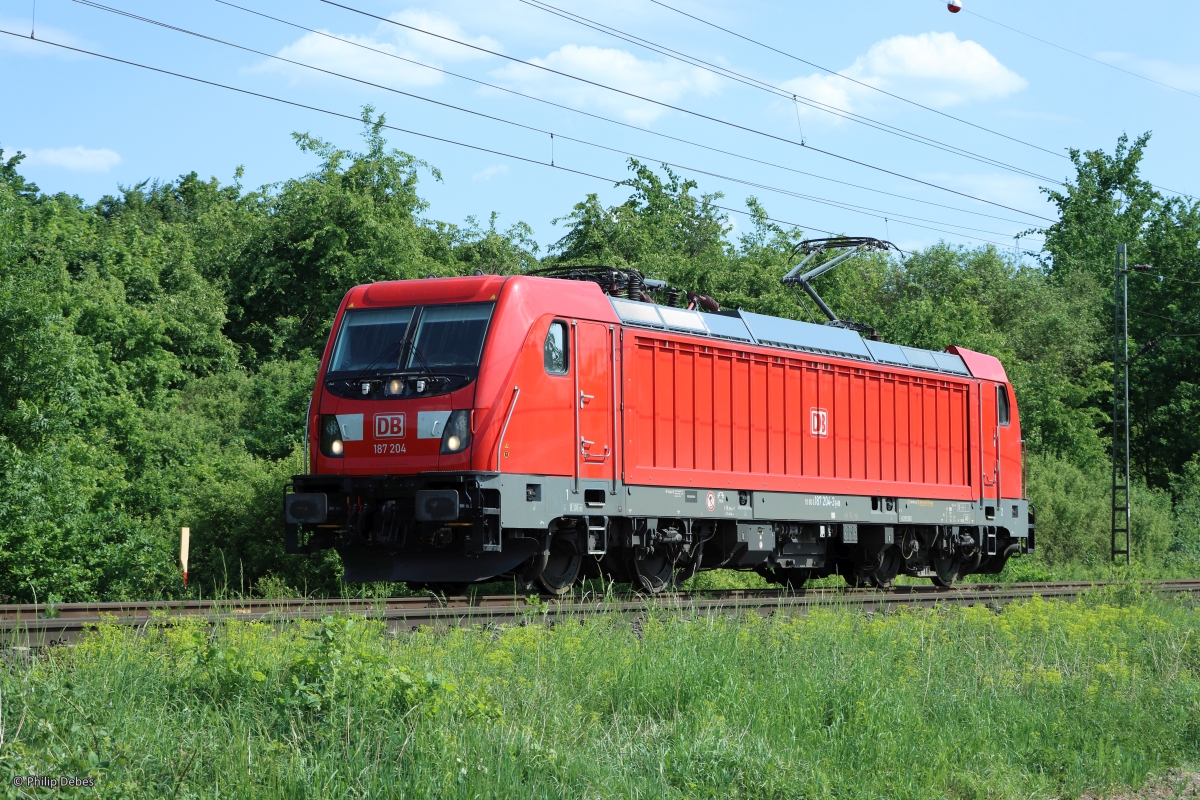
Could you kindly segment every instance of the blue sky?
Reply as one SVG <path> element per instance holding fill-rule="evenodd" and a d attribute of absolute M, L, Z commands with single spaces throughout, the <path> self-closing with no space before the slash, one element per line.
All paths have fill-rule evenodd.
<path fill-rule="evenodd" d="M 746 76 L 757 89 L 572 22 L 521 0 L 417 2 L 338 0 L 403 27 L 314 0 L 238 0 L 241 5 L 329 35 L 312 34 L 211 0 L 106 0 L 112 7 L 313 66 L 537 128 L 533 132 L 158 27 L 69 0 L 36 1 L 36 34 L 45 39 L 353 116 L 370 102 L 396 126 L 509 154 L 503 156 L 391 131 L 389 143 L 438 167 L 444 180 L 423 176 L 421 194 L 431 203 L 427 216 L 453 223 L 498 212 L 500 226 L 526 221 L 544 251 L 563 234 L 552 222 L 593 191 L 612 204 L 628 194 L 610 182 L 540 165 L 552 157 L 557 165 L 611 179 L 626 177 L 625 152 L 673 163 L 735 210 L 754 194 L 774 218 L 800 224 L 814 236 L 824 231 L 889 238 L 907 250 L 936 242 L 1013 244 L 1015 234 L 1054 217 L 1038 188 L 1072 175 L 1066 147 L 1112 149 L 1120 133 L 1154 132 L 1143 173 L 1161 187 L 1200 196 L 1200 153 L 1195 145 L 1200 109 L 1199 3 L 1136 5 L 1108 0 L 1047 3 L 1030 0 L 964 0 L 965 12 L 952 16 L 938 0 L 794 3 L 712 0 L 663 0 L 668 4 L 856 80 L 848 81 L 696 22 L 649 0 L 550 0 L 553 6 Z M 305 174 L 317 161 L 296 148 L 288 134 L 302 130 L 346 147 L 357 147 L 361 126 L 354 122 L 0 35 L 0 148 L 29 154 L 22 171 L 47 192 L 66 191 L 92 202 L 120 186 L 194 171 L 227 182 L 244 165 L 243 185 L 253 187 Z M 35 0 L 0 0 L 0 28 L 29 35 Z M 985 20 L 979 15 L 1189 92 L 1177 91 L 1063 52 Z M 866 83 L 1033 145 L 1020 144 L 861 86 Z M 697 113 L 692 115 L 530 67 L 530 62 Z M 829 109 L 850 112 L 934 142 L 926 145 L 868 127 Z M 555 103 L 558 107 L 446 75 L 439 68 Z M 1041 177 L 956 155 L 946 144 Z M 746 216 L 733 213 L 734 235 L 748 226 Z M 475 44 L 472 50 L 412 28 Z M 1037 250 L 1038 237 L 1025 237 L 1022 246 Z M 826 109 L 791 101 L 792 93 Z"/>

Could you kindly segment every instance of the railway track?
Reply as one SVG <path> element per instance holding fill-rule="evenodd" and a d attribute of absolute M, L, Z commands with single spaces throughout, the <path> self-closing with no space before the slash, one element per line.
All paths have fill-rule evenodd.
<path fill-rule="evenodd" d="M 965 584 L 948 590 L 927 586 L 901 586 L 888 590 L 837 588 L 818 588 L 792 592 L 785 590 L 741 590 L 677 592 L 653 596 L 634 595 L 600 596 L 585 594 L 566 598 L 502 595 L 467 597 L 410 597 L 379 599 L 314 599 L 124 602 L 47 605 L 0 605 L 0 651 L 31 651 L 70 643 L 99 624 L 143 626 L 183 616 L 202 616 L 214 621 L 221 619 L 268 622 L 321 618 L 332 613 L 354 613 L 381 620 L 393 631 L 407 631 L 422 626 L 457 626 L 510 624 L 531 619 L 552 623 L 601 614 L 635 616 L 654 606 L 703 613 L 719 613 L 802 614 L 813 608 L 858 608 L 868 612 L 886 612 L 902 607 L 931 607 L 941 604 L 968 605 L 985 604 L 998 610 L 1009 603 L 1036 596 L 1071 601 L 1110 582 L 1089 582 Z M 1167 580 L 1138 583 L 1142 589 L 1167 594 L 1200 591 L 1200 580 Z"/>

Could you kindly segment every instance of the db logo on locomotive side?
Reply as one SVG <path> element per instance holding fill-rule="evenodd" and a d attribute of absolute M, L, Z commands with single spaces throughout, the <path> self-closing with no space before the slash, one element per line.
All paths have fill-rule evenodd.
<path fill-rule="evenodd" d="M 825 409 L 814 407 L 810 409 L 810 432 L 812 436 L 819 438 L 826 438 L 828 435 L 828 415 Z"/>
<path fill-rule="evenodd" d="M 377 414 L 375 417 L 375 438 L 403 438 L 405 435 L 405 414 Z"/>

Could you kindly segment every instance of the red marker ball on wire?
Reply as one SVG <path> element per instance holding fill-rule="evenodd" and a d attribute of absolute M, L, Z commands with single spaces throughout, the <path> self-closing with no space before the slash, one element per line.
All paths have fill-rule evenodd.
<path fill-rule="evenodd" d="M 961 0 L 948 0 L 947 5 L 948 10 L 952 13 L 958 13 L 962 8 L 962 4 Z"/>

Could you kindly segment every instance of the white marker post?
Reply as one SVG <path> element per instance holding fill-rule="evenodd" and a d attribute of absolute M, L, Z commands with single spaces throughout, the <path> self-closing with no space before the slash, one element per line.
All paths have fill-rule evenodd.
<path fill-rule="evenodd" d="M 188 567 L 190 536 L 190 527 L 181 527 L 180 555 L 180 561 L 183 573 L 183 586 L 187 586 Z"/>

